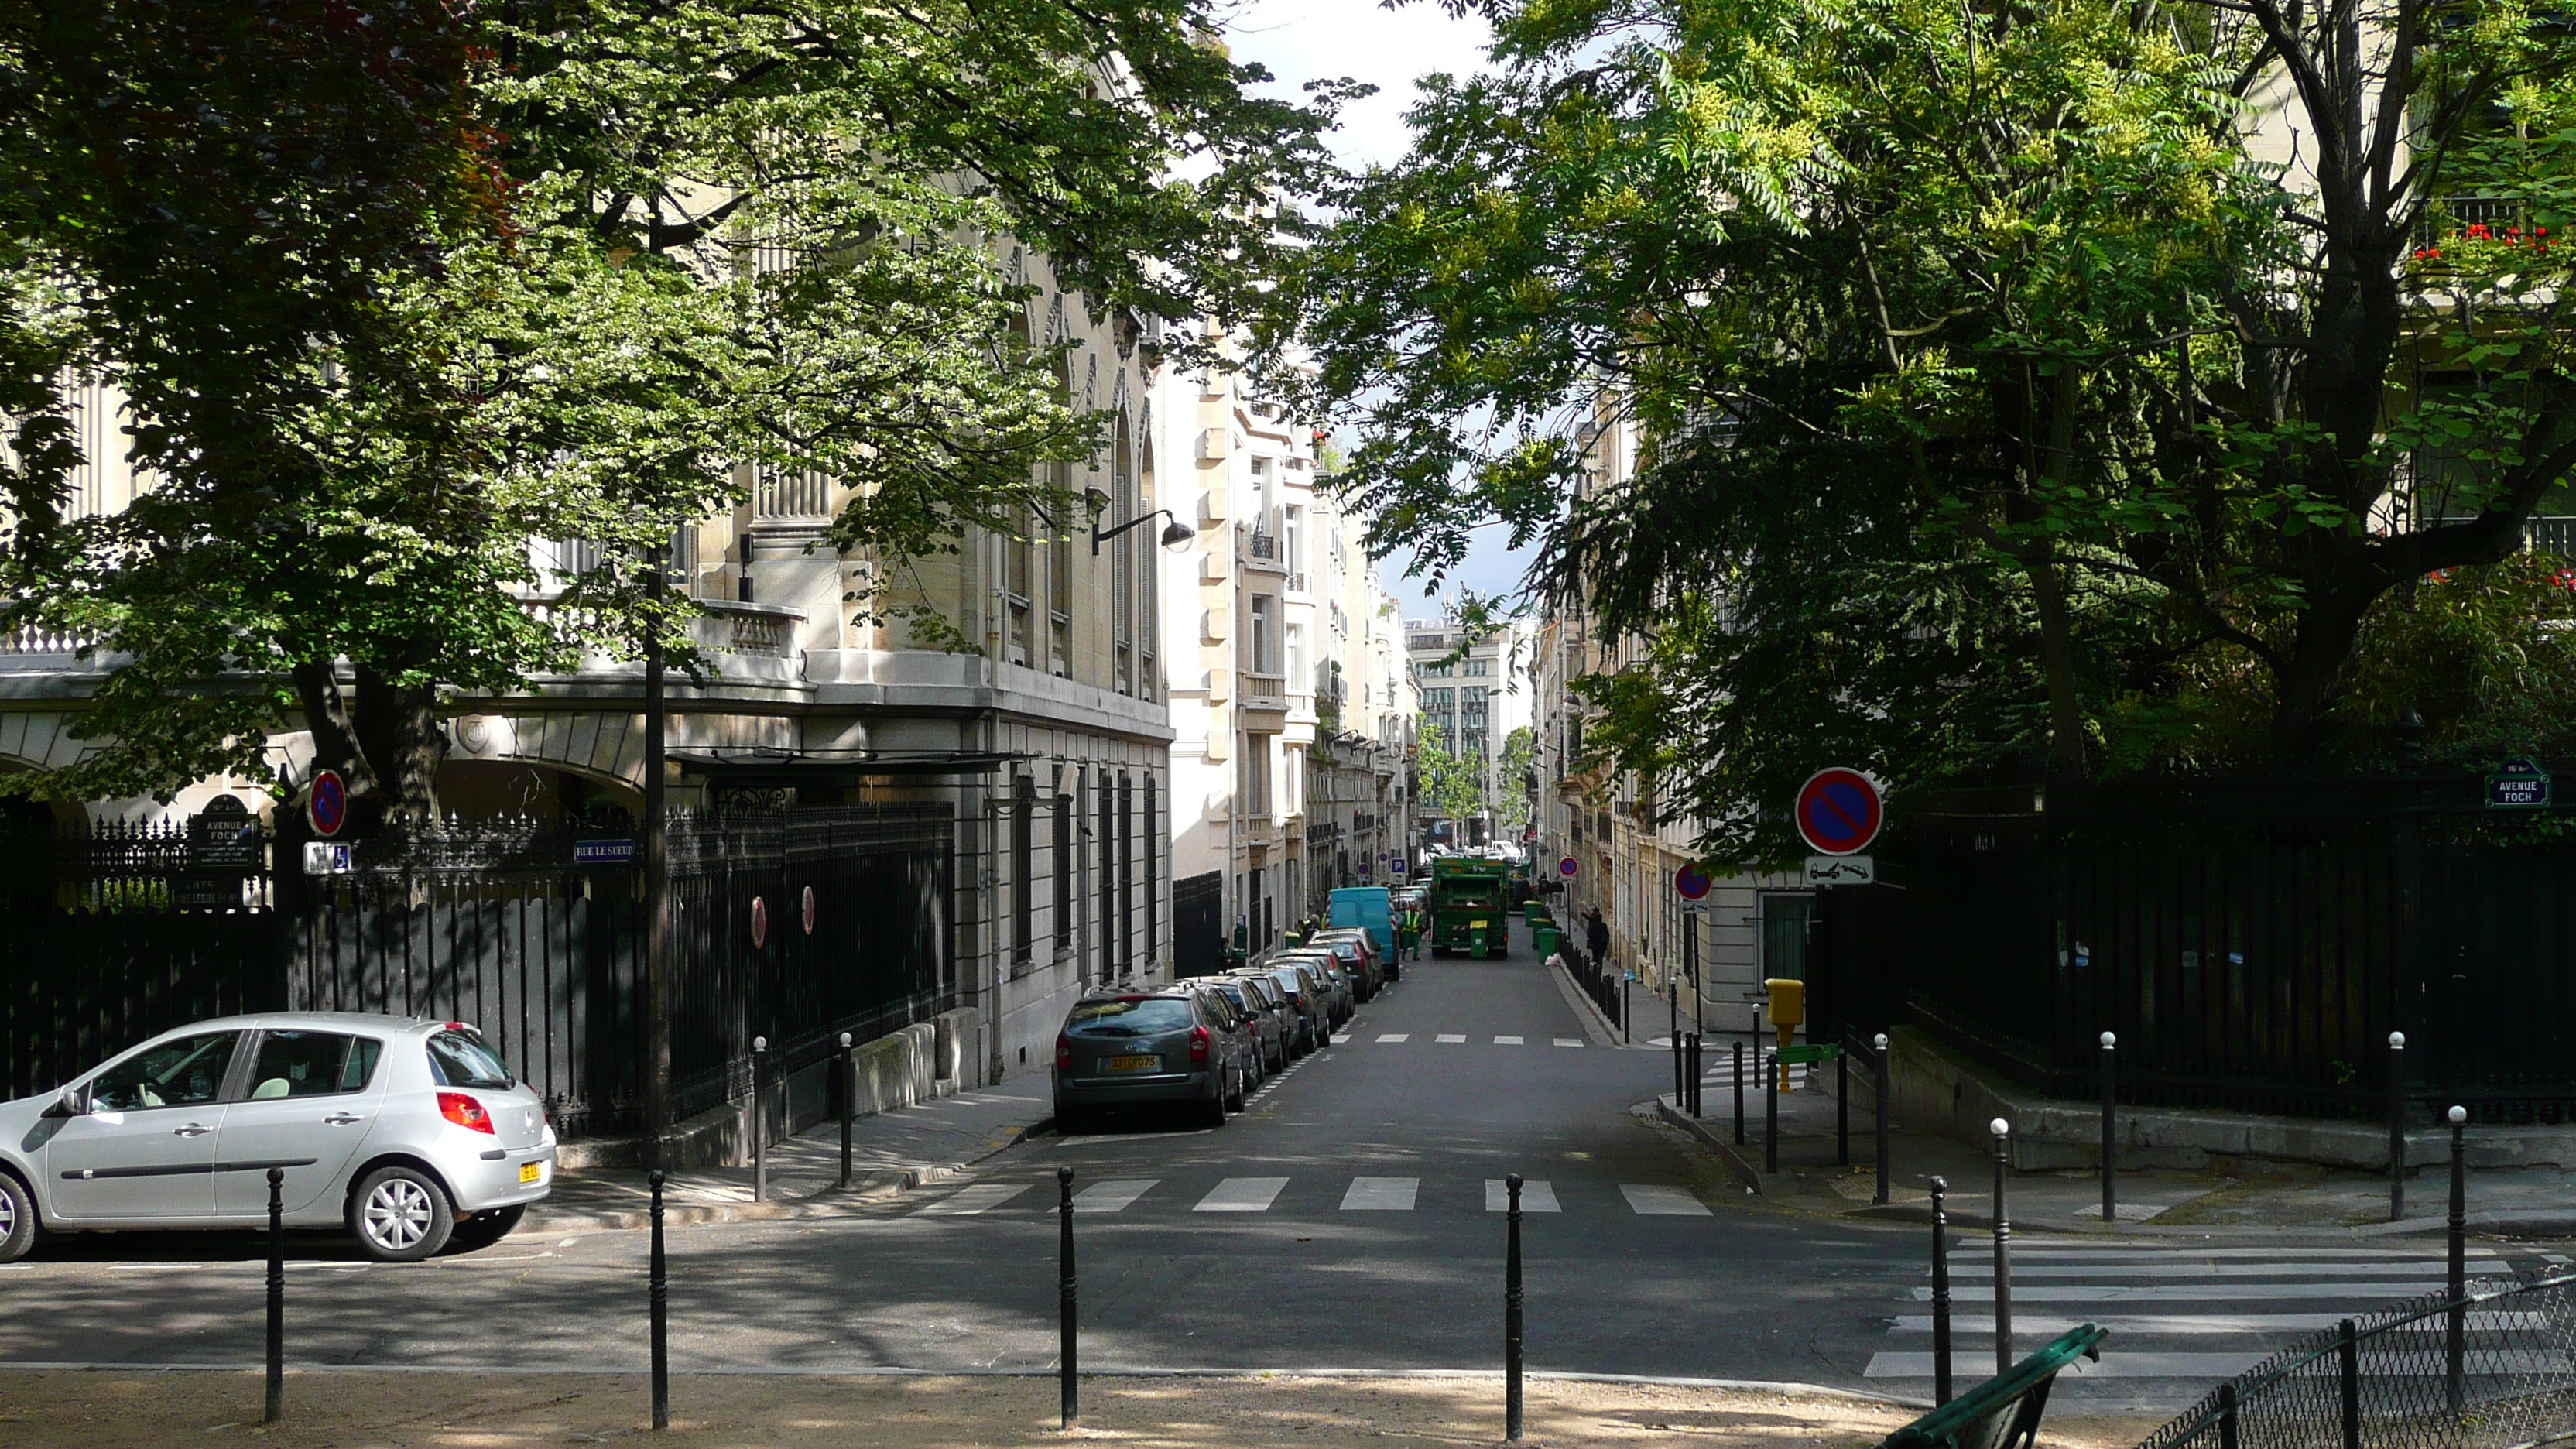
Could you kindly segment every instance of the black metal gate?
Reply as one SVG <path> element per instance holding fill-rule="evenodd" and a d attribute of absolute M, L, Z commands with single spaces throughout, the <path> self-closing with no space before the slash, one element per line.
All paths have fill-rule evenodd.
<path fill-rule="evenodd" d="M 1226 956 L 1223 921 L 1223 873 L 1209 872 L 1174 883 L 1174 957 L 1177 975 L 1187 976 L 1210 974 L 1222 969 Z"/>
<path fill-rule="evenodd" d="M 359 841 L 349 874 L 312 877 L 267 866 L 272 850 L 300 868 L 300 840 L 265 841 L 254 830 L 227 855 L 190 826 L 108 827 L 88 836 L 0 835 L 0 921 L 13 965 L 0 979 L 0 1096 L 34 1095 L 159 1030 L 224 1014 L 287 1009 L 357 1011 L 473 1022 L 548 1103 L 567 1137 L 639 1129 L 644 1060 L 643 889 L 630 828 L 566 832 L 521 821 Z M 956 1005 L 952 895 L 955 826 L 949 806 L 813 807 L 672 822 L 671 861 L 674 914 L 673 1112 L 682 1118 L 747 1092 L 751 1039 L 766 1036 L 782 1070 L 819 1059 L 845 1030 L 864 1042 Z"/>

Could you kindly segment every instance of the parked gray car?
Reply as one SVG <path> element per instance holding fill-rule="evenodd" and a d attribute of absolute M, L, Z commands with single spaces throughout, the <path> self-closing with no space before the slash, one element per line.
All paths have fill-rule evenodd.
<path fill-rule="evenodd" d="M 1276 962 L 1256 969 L 1265 971 L 1288 997 L 1301 1022 L 1302 1052 L 1317 1049 L 1328 1043 L 1330 1032 L 1330 1002 L 1320 980 L 1311 971 L 1291 962 Z"/>
<path fill-rule="evenodd" d="M 1104 1108 L 1164 1104 L 1186 1107 L 1209 1126 L 1222 1126 L 1228 1110 L 1242 1105 L 1251 1033 L 1226 1022 L 1206 992 L 1185 984 L 1157 990 L 1094 993 L 1074 1005 L 1057 1039 L 1053 1077 L 1056 1120 L 1060 1131 L 1078 1131 Z"/>
<path fill-rule="evenodd" d="M 0 1262 L 22 1257 L 42 1231 L 230 1228 L 266 1224 L 269 1168 L 283 1170 L 283 1222 L 297 1228 L 346 1226 L 369 1257 L 390 1263 L 428 1258 L 452 1241 L 475 1248 L 499 1240 L 552 1188 L 557 1142 L 541 1101 L 462 1023 L 343 1013 L 277 1013 L 206 1021 L 155 1036 L 51 1094 L 0 1104 Z"/>
<path fill-rule="evenodd" d="M 1324 997 L 1328 1028 L 1338 1029 L 1356 1010 L 1356 990 L 1331 949 L 1320 947 L 1301 947 L 1272 957 L 1273 963 L 1293 965 L 1313 975 Z"/>
<path fill-rule="evenodd" d="M 1286 1063 L 1285 1032 L 1280 1013 L 1260 997 L 1258 983 L 1231 976 L 1205 978 L 1206 988 L 1225 996 L 1242 1019 L 1253 1037 L 1252 1068 L 1253 1086 L 1258 1087 L 1275 1065 L 1284 1067 Z"/>
<path fill-rule="evenodd" d="M 1301 1019 L 1276 981 L 1261 971 L 1246 969 L 1230 973 L 1225 979 L 1236 981 L 1243 986 L 1248 996 L 1260 1003 L 1262 1014 L 1274 1025 L 1272 1070 L 1281 1070 L 1287 1066 L 1297 1050 L 1295 1044 L 1301 1032 Z"/>

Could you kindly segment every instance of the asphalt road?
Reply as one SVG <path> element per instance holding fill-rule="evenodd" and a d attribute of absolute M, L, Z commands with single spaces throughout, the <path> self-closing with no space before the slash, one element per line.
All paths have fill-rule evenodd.
<path fill-rule="evenodd" d="M 1889 1336 L 1925 1278 L 1923 1229 L 1812 1220 L 1755 1208 L 1699 1146 L 1631 1111 L 1670 1081 L 1667 1055 L 1588 1042 L 1576 1013 L 1526 948 L 1511 962 L 1423 961 L 1358 1016 L 1341 1042 L 1300 1064 L 1221 1130 L 1141 1122 L 1068 1139 L 1042 1134 L 984 1164 L 959 1194 L 927 1189 L 832 1219 L 680 1229 L 670 1234 L 675 1366 L 683 1369 L 1047 1369 L 1057 1358 L 1057 1167 L 1110 1199 L 1076 1217 L 1086 1368 L 1346 1369 L 1494 1368 L 1500 1364 L 1505 1219 L 1488 1208 L 1486 1182 L 1516 1171 L 1545 1187 L 1559 1210 L 1526 1215 L 1528 1362 L 1538 1369 L 1817 1383 L 1914 1393 L 1922 1386 L 1862 1376 Z M 368 1266 L 332 1238 L 298 1239 L 289 1284 L 289 1358 L 296 1363 L 630 1370 L 646 1363 L 644 1233 L 527 1238 L 410 1267 Z M 0 1363 L 248 1364 L 261 1355 L 262 1248 L 246 1235 L 142 1234 L 49 1241 L 26 1263 L 0 1269 Z M 2183 1402 L 2207 1381 L 2154 1386 L 2141 1403 Z M 1962 1347 L 1962 1381 L 1973 1381 L 1979 1351 Z"/>

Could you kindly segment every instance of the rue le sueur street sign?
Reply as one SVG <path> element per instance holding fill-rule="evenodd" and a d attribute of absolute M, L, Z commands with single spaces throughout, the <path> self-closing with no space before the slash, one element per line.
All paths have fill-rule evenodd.
<path fill-rule="evenodd" d="M 1866 848 L 1878 832 L 1884 818 L 1881 797 L 1876 784 L 1857 771 L 1844 767 L 1830 767 L 1817 771 L 1802 785 L 1795 802 L 1794 819 L 1801 836 L 1812 849 L 1824 855 L 1841 856 L 1854 854 Z"/>
<path fill-rule="evenodd" d="M 2551 804 L 2552 776 L 2529 759 L 2507 759 L 2486 775 L 2486 805 L 2493 809 L 2545 809 Z"/>

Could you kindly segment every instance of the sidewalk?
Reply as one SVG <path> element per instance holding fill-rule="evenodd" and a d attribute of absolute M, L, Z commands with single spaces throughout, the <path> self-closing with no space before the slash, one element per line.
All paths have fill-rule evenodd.
<path fill-rule="evenodd" d="M 737 1374 L 672 1376 L 670 1432 L 651 1434 L 646 1376 L 368 1371 L 287 1374 L 284 1423 L 262 1427 L 259 1374 L 88 1371 L 0 1372 L 0 1426 L 15 1449 L 86 1449 L 98 1445 L 258 1442 L 274 1446 L 419 1445 L 527 1446 L 659 1440 L 718 1449 L 793 1444 L 820 1449 L 938 1449 L 1093 1440 L 1174 1449 L 1291 1445 L 1304 1449 L 1448 1448 L 1502 1442 L 1502 1385 L 1497 1374 L 1161 1376 L 1089 1376 L 1082 1385 L 1082 1424 L 1072 1436 L 1059 1430 L 1057 1381 L 1050 1376 L 906 1377 Z M 1552 1449 L 1624 1449 L 1681 1442 L 1752 1449 L 1808 1449 L 1873 1444 L 1920 1409 L 1792 1385 L 1754 1386 L 1557 1379 L 1533 1374 L 1527 1386 L 1528 1442 Z M 2126 1449 L 2154 1428 L 2155 1420 L 2050 1412 L 2041 1431 L 2048 1444 L 2076 1449 Z"/>
<path fill-rule="evenodd" d="M 2406 1184 L 2404 1221 L 2388 1221 L 2389 1189 L 2386 1174 L 2277 1163 L 2237 1163 L 2222 1171 L 2123 1169 L 2116 1178 L 2116 1223 L 2101 1220 L 2099 1175 L 2091 1171 L 2013 1172 L 2007 1184 L 2007 1212 L 2015 1227 L 2136 1236 L 2215 1235 L 2329 1231 L 2365 1237 L 2443 1232 L 2448 1213 L 2448 1158 L 2417 1164 Z M 1810 1087 L 1780 1095 L 1779 1171 L 1766 1171 L 1763 1095 L 1747 1082 L 1744 1143 L 1736 1143 L 1731 1075 L 1720 1071 L 1703 1087 L 1702 1118 L 1694 1121 L 1669 1093 L 1640 1109 L 1695 1136 L 1720 1156 L 1748 1192 L 1784 1209 L 1828 1215 L 1929 1222 L 1928 1177 L 1944 1177 L 1948 1221 L 1965 1229 L 1990 1227 L 1994 1161 L 1989 1150 L 1892 1127 L 1890 1203 L 1875 1205 L 1875 1119 L 1863 1094 L 1850 1117 L 1850 1167 L 1838 1162 L 1835 1097 Z M 2534 1239 L 2576 1238 L 2576 1173 L 2549 1167 L 2473 1168 L 2467 1183 L 2468 1225 L 2474 1233 Z"/>
<path fill-rule="evenodd" d="M 1044 1076 L 1029 1076 L 997 1086 L 930 1100 L 898 1111 L 857 1118 L 853 1124 L 852 1183 L 847 1193 L 839 1189 L 840 1131 L 835 1120 L 767 1148 L 767 1199 L 752 1201 L 753 1172 L 749 1167 L 688 1170 L 672 1174 L 665 1183 L 666 1223 L 673 1225 L 810 1217 L 845 1211 L 852 1203 L 941 1180 L 1018 1142 L 1053 1116 Z M 649 1225 L 650 1188 L 643 1170 L 606 1168 L 565 1170 L 521 1231 L 633 1229 Z"/>

